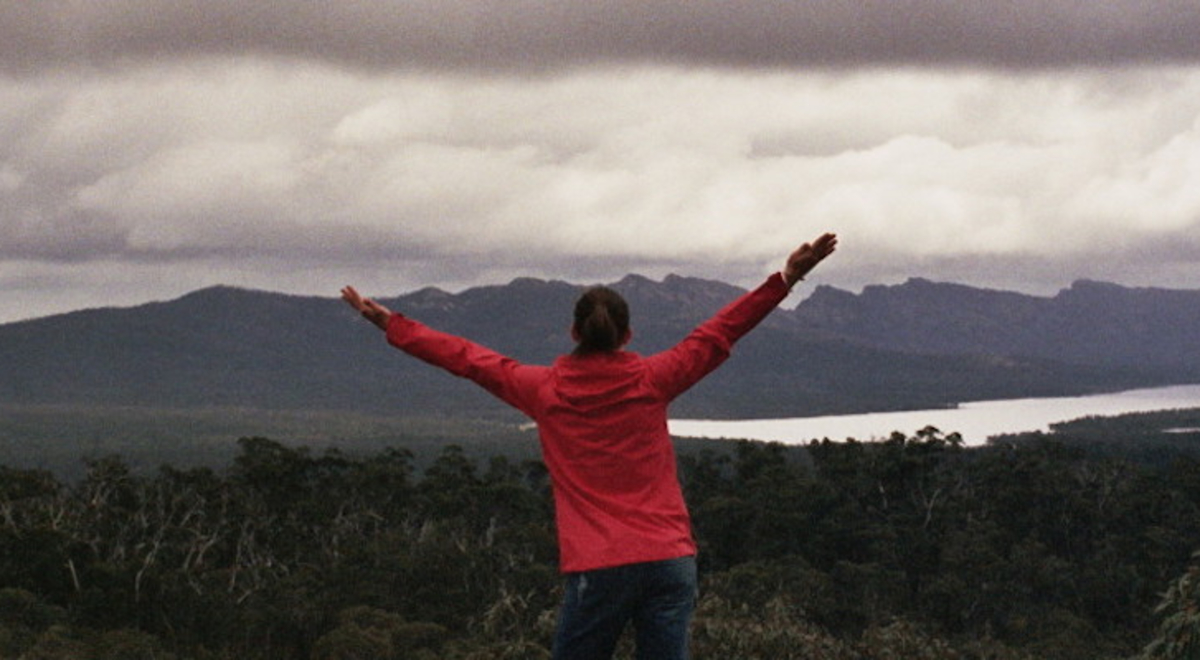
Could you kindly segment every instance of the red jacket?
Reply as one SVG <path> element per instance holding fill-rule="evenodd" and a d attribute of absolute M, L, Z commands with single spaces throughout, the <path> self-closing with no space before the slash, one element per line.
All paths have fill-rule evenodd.
<path fill-rule="evenodd" d="M 387 327 L 388 342 L 413 356 L 472 380 L 531 418 L 537 424 L 544 460 L 551 475 L 562 572 L 573 572 L 688 556 L 697 551 L 677 474 L 674 451 L 668 433 L 668 404 L 726 360 L 734 343 L 754 327 L 785 298 L 789 289 L 780 274 L 774 274 L 755 290 L 740 297 L 698 327 L 675 347 L 646 358 L 628 351 L 559 357 L 550 367 L 526 365 L 470 341 L 432 329 L 396 313 Z"/>

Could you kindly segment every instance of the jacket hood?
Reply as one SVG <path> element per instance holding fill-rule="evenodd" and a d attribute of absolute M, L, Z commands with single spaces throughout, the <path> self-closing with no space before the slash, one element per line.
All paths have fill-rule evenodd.
<path fill-rule="evenodd" d="M 642 381 L 640 359 L 636 354 L 624 351 L 583 355 L 564 355 L 554 362 L 554 389 L 565 402 L 580 408 L 592 408 L 608 405 L 625 400 L 636 393 Z"/>

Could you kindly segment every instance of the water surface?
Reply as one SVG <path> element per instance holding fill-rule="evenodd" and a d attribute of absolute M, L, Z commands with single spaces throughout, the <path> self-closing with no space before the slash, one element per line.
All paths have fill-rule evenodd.
<path fill-rule="evenodd" d="M 717 438 L 732 438 L 801 443 L 816 439 L 844 440 L 849 437 L 864 441 L 889 437 L 894 430 L 909 435 L 931 424 L 945 433 L 959 432 L 967 445 L 982 445 L 989 436 L 1049 429 L 1049 424 L 1090 416 L 1112 416 L 1126 413 L 1200 407 L 1200 384 L 1141 389 L 1115 393 L 1083 396 L 966 402 L 953 409 L 946 409 L 825 416 L 804 418 L 744 420 L 670 420 L 670 432 L 678 436 Z"/>

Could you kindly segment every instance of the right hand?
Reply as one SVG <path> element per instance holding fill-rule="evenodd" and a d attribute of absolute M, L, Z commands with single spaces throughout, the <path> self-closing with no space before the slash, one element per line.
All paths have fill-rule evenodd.
<path fill-rule="evenodd" d="M 801 280 L 818 264 L 836 250 L 837 242 L 837 234 L 825 233 L 810 243 L 804 243 L 789 255 L 785 267 L 782 273 L 789 287 Z"/>

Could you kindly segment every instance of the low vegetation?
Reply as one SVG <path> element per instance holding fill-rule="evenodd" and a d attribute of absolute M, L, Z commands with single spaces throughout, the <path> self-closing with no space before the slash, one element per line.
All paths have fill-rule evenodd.
<path fill-rule="evenodd" d="M 388 449 L 364 455 L 312 451 L 260 437 L 247 437 L 228 466 L 135 472 L 118 456 L 89 459 L 81 479 L 65 481 L 47 471 L 0 467 L 0 657 L 127 659 L 546 659 L 559 590 L 547 476 L 540 462 L 498 456 L 480 461 L 456 444 L 443 445 L 420 471 L 410 450 Z M 801 449 L 746 441 L 680 452 L 681 471 L 701 548 L 703 593 L 693 635 L 697 660 L 876 659 L 1050 660 L 1195 657 L 1199 634 L 1196 548 L 1200 534 L 1200 460 L 1187 452 L 1149 462 L 1037 436 L 976 448 L 963 447 L 956 436 L 930 428 L 880 442 L 813 443 Z"/>

